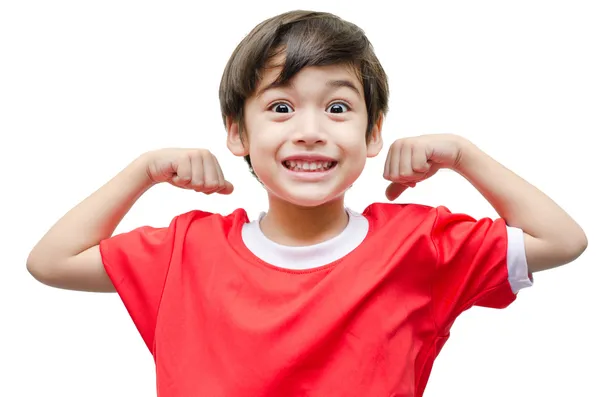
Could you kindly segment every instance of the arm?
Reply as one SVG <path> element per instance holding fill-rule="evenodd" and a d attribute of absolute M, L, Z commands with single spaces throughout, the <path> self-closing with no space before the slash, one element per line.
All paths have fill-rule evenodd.
<path fill-rule="evenodd" d="M 100 241 L 110 237 L 122 219 L 141 195 L 151 187 L 153 183 L 149 177 L 143 159 L 137 159 L 107 183 L 63 216 L 46 234 L 31 251 L 27 260 L 27 269 L 35 279 L 49 286 L 66 289 L 101 292 L 114 292 L 114 288 L 104 268 L 98 246 Z"/>
<path fill-rule="evenodd" d="M 102 187 L 70 211 L 51 228 L 32 250 L 27 261 L 27 269 L 38 281 L 54 287 L 77 290 L 103 292 L 114 292 L 115 289 L 105 269 L 99 246 L 102 241 L 111 237 L 118 224 L 142 194 L 155 184 L 166 182 L 178 187 L 208 194 L 214 193 L 229 194 L 233 191 L 233 186 L 224 178 L 221 168 L 213 154 L 204 149 L 162 149 L 142 155 Z"/>
<path fill-rule="evenodd" d="M 525 233 L 525 250 L 530 273 L 542 271 L 569 263 L 581 255 L 587 246 L 587 238 L 580 226 L 561 208 L 552 200 L 539 190 L 491 158 L 473 144 L 465 140 L 460 140 L 460 154 L 454 170 L 467 179 L 489 202 L 509 226 L 520 228 Z"/>

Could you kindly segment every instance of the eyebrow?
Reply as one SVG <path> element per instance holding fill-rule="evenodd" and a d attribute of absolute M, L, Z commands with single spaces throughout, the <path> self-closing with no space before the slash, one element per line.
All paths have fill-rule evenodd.
<path fill-rule="evenodd" d="M 340 88 L 344 87 L 349 88 L 355 92 L 360 97 L 360 92 L 354 83 L 349 80 L 341 79 L 337 80 L 329 80 L 326 84 L 327 87 L 332 88 Z M 283 88 L 294 87 L 290 82 L 282 83 L 275 81 L 257 91 L 257 97 L 260 96 L 269 90 L 277 88 Z"/>

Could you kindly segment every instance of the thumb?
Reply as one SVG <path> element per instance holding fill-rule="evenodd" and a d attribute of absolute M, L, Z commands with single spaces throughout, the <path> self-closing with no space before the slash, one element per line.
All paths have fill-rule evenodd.
<path fill-rule="evenodd" d="M 385 193 L 388 200 L 392 201 L 394 200 L 402 194 L 402 193 L 410 186 L 397 183 L 391 183 L 387 188 Z"/>
<path fill-rule="evenodd" d="M 223 188 L 216 193 L 223 194 L 230 194 L 233 192 L 234 188 L 232 184 L 228 181 L 225 181 L 225 185 L 224 188 Z"/>

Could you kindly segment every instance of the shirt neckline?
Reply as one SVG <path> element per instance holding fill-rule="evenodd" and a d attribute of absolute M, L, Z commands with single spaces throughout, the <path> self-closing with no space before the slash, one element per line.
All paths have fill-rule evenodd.
<path fill-rule="evenodd" d="M 292 273 L 308 273 L 328 269 L 342 261 L 353 251 L 360 246 L 370 231 L 370 222 L 365 216 L 346 208 L 349 218 L 348 223 L 341 233 L 323 242 L 312 245 L 299 247 L 282 245 L 275 242 L 266 237 L 260 228 L 260 221 L 265 214 L 261 212 L 256 220 L 250 221 L 245 217 L 232 232 L 239 253 L 246 259 L 253 263 L 280 271 Z"/>

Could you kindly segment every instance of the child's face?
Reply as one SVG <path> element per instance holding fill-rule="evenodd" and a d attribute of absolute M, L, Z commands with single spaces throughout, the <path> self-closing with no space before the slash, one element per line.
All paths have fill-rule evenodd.
<path fill-rule="evenodd" d="M 254 171 L 271 195 L 296 205 L 310 207 L 321 205 L 342 196 L 361 174 L 367 158 L 378 154 L 382 146 L 380 130 L 381 120 L 377 120 L 370 141 L 365 140 L 368 118 L 362 85 L 352 70 L 345 66 L 334 65 L 322 67 L 306 67 L 293 77 L 289 86 L 279 87 L 268 87 L 279 75 L 280 68 L 267 69 L 254 95 L 246 101 L 244 111 L 246 140 L 244 144 L 240 141 L 237 126 L 231 124 L 228 129 L 228 146 L 233 153 L 239 156 L 250 155 Z"/>

